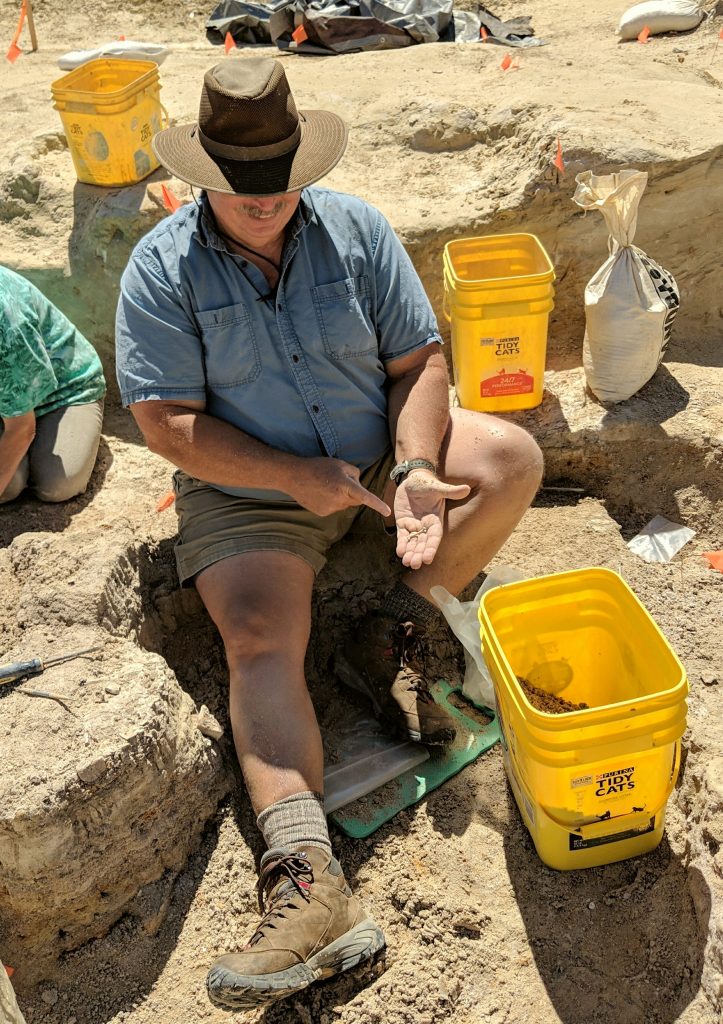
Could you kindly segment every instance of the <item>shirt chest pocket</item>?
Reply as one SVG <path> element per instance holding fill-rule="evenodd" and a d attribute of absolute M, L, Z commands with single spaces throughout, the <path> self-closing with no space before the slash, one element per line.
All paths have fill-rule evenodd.
<path fill-rule="evenodd" d="M 196 317 L 201 333 L 204 354 L 206 382 L 211 388 L 223 388 L 249 384 L 257 379 L 261 371 L 261 364 L 258 346 L 248 308 L 243 302 L 222 308 L 198 313 Z"/>
<path fill-rule="evenodd" d="M 350 359 L 378 353 L 378 343 L 370 312 L 370 290 L 368 276 L 362 276 L 313 287 L 311 291 L 321 337 L 327 354 L 336 359 Z"/>

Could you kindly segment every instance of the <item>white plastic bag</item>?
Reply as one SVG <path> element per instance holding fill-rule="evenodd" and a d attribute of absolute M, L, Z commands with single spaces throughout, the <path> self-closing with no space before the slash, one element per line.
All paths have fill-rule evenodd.
<path fill-rule="evenodd" d="M 651 520 L 640 532 L 628 542 L 628 548 L 647 562 L 667 563 L 697 534 L 692 529 L 673 522 L 659 514 Z"/>
<path fill-rule="evenodd" d="M 704 6 L 697 0 L 646 0 L 626 10 L 622 16 L 618 28 L 618 33 L 623 40 L 634 40 L 647 25 L 651 35 L 669 32 L 678 32 L 687 31 L 698 26 L 704 16 Z"/>
<path fill-rule="evenodd" d="M 593 392 L 602 402 L 615 403 L 629 399 L 653 376 L 662 358 L 679 305 L 678 289 L 674 277 L 633 244 L 640 200 L 647 183 L 647 173 L 628 169 L 613 174 L 596 176 L 590 170 L 576 176 L 577 188 L 572 200 L 585 210 L 599 210 L 605 219 L 609 232 L 609 257 L 589 281 L 585 290 L 586 329 L 583 347 L 583 363 L 588 384 Z"/>
<path fill-rule="evenodd" d="M 460 641 L 464 647 L 466 669 L 462 691 L 465 696 L 476 703 L 494 709 L 496 705 L 493 683 L 481 651 L 480 630 L 478 611 L 480 600 L 483 594 L 495 587 L 526 578 L 517 570 L 508 566 L 499 566 L 489 573 L 472 601 L 462 603 L 441 586 L 431 587 L 430 594 L 439 607 L 454 634 Z"/>

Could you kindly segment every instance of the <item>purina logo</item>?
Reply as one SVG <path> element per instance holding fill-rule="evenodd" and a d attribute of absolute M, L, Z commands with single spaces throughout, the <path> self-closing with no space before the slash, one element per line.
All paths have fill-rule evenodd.
<path fill-rule="evenodd" d="M 602 773 L 595 776 L 595 780 L 597 787 L 594 794 L 599 797 L 606 797 L 629 790 L 633 790 L 635 786 L 633 779 L 635 768 L 631 767 L 624 768 Z"/>
<path fill-rule="evenodd" d="M 495 354 L 498 356 L 508 356 L 518 354 L 520 353 L 520 340 L 519 336 L 498 339 L 496 345 L 496 350 Z"/>
<path fill-rule="evenodd" d="M 480 346 L 491 346 L 495 345 L 495 339 L 491 337 L 482 337 L 480 340 Z"/>

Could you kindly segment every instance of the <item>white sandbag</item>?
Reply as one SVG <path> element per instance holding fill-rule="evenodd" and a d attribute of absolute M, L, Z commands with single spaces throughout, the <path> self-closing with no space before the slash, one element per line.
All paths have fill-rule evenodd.
<path fill-rule="evenodd" d="M 623 40 L 635 39 L 647 25 L 651 35 L 669 32 L 683 32 L 697 27 L 704 16 L 704 8 L 698 0 L 646 0 L 631 7 L 622 15 L 618 28 L 618 33 Z"/>
<path fill-rule="evenodd" d="M 599 210 L 604 217 L 610 234 L 608 245 L 610 256 L 588 282 L 585 291 L 586 328 L 583 347 L 583 364 L 589 388 L 604 403 L 622 402 L 637 392 L 654 374 L 662 358 L 679 305 L 678 289 L 674 277 L 632 244 L 637 224 L 638 205 L 647 183 L 647 173 L 630 169 L 607 175 L 596 176 L 590 170 L 576 176 L 577 189 L 572 200 L 586 210 Z"/>
<path fill-rule="evenodd" d="M 10 980 L 1 961 L 0 962 L 0 1024 L 25 1024 L 25 1020 L 18 1006 Z"/>

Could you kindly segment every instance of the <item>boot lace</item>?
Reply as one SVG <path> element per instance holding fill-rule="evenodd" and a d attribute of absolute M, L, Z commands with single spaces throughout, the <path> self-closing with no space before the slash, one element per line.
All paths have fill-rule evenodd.
<path fill-rule="evenodd" d="M 265 930 L 276 928 L 279 922 L 286 919 L 288 911 L 301 909 L 295 902 L 299 894 L 307 904 L 311 900 L 307 892 L 314 879 L 312 867 L 306 858 L 294 853 L 273 856 L 264 864 L 260 872 L 257 884 L 257 890 L 259 910 L 263 917 L 247 946 L 252 946 L 263 937 Z M 266 901 L 266 893 L 282 878 L 286 879 Z"/>
<path fill-rule="evenodd" d="M 425 703 L 433 703 L 425 677 L 425 653 L 423 645 L 425 629 L 410 621 L 398 623 L 394 635 L 396 649 L 395 653 L 399 660 L 399 664 L 409 691 L 413 691 Z"/>

